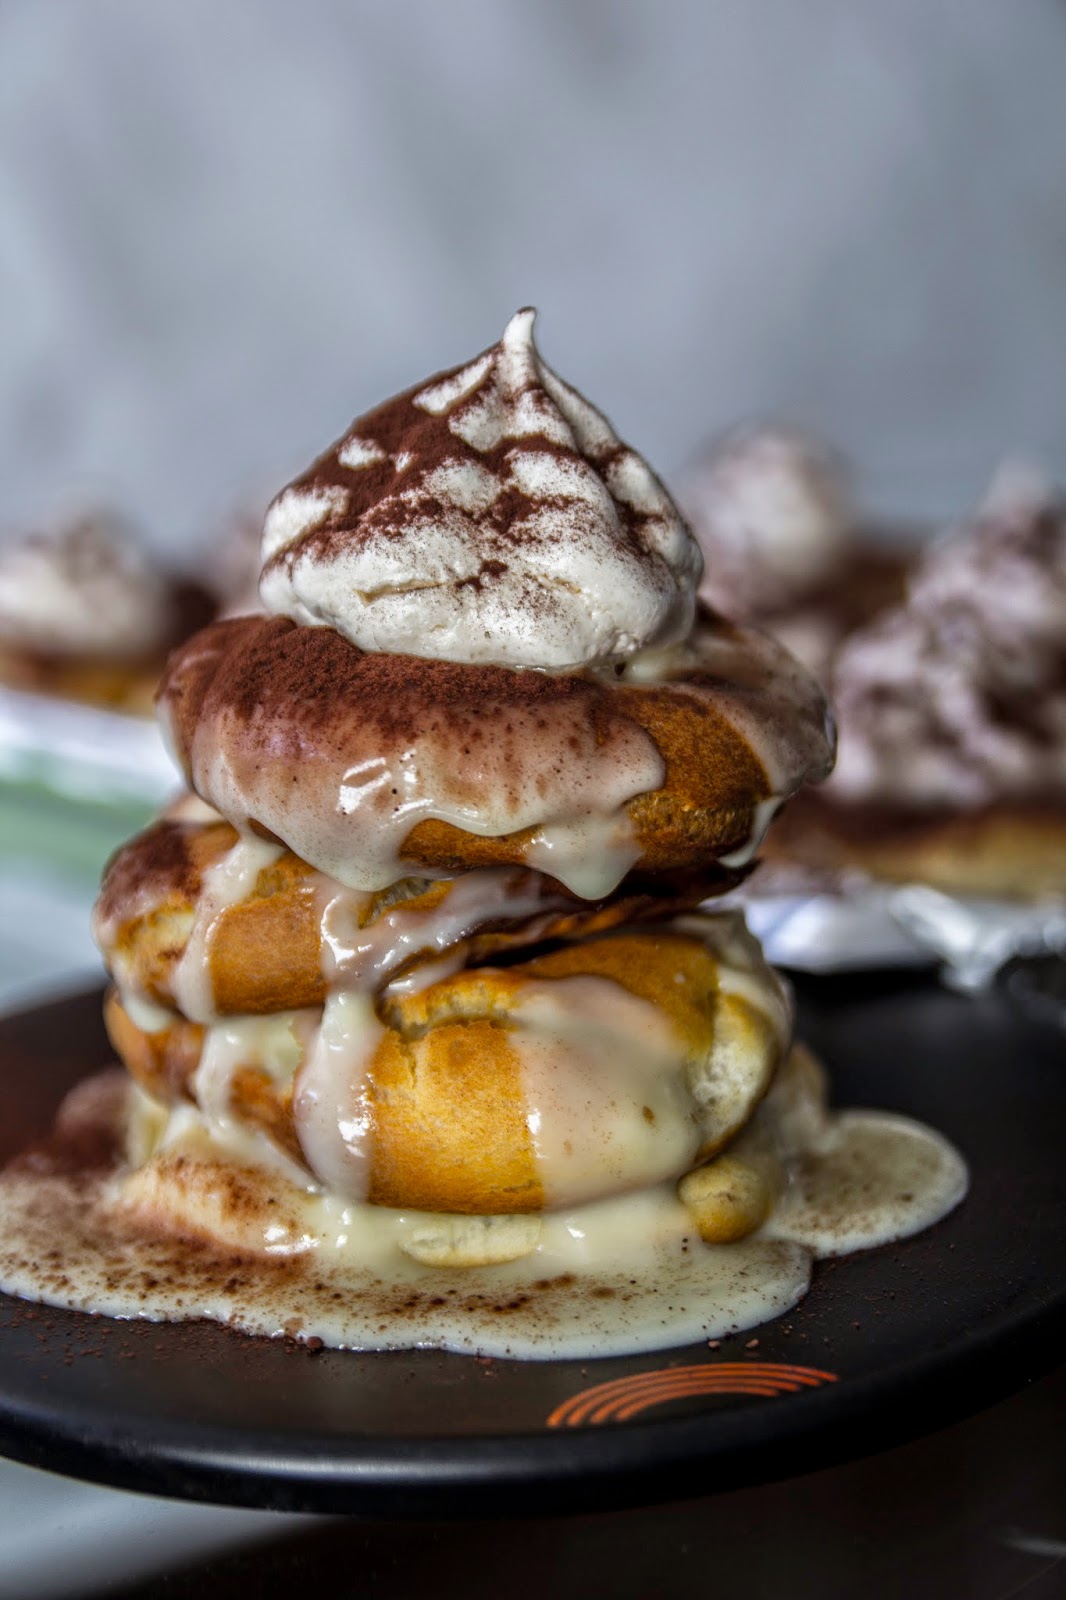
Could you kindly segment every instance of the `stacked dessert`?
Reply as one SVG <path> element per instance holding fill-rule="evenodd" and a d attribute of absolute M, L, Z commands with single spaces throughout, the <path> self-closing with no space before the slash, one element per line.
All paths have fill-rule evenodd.
<path fill-rule="evenodd" d="M 0 681 L 8 686 L 127 711 L 148 713 L 169 649 L 207 621 L 215 608 L 205 589 L 162 571 L 115 517 L 98 515 L 79 518 L 50 533 L 33 533 L 0 549 Z"/>
<path fill-rule="evenodd" d="M 851 636 L 837 658 L 830 683 L 842 733 L 838 766 L 822 796 L 805 798 L 774 841 L 772 855 L 816 868 L 851 869 L 892 882 L 924 882 L 949 892 L 1033 900 L 1066 892 L 1066 503 L 1033 473 L 1019 467 L 1003 470 L 973 522 L 930 547 L 910 578 L 905 600 Z"/>
<path fill-rule="evenodd" d="M 360 1346 L 421 1343 L 540 1353 L 663 1345 L 763 1319 L 799 1297 L 819 1248 L 852 1248 L 925 1225 L 961 1194 L 961 1165 L 919 1130 L 849 1133 L 835 1188 L 811 1154 L 830 1145 L 820 1070 L 790 1047 L 789 1000 L 740 922 L 696 909 L 743 876 L 773 814 L 803 781 L 823 778 L 833 758 L 822 693 L 777 643 L 696 606 L 700 551 L 660 482 L 596 410 L 540 361 L 525 310 L 493 348 L 370 412 L 275 500 L 264 522 L 261 592 L 268 614 L 217 621 L 171 657 L 158 704 L 192 793 L 112 861 L 97 908 L 96 931 L 114 980 L 106 1017 L 116 1049 L 140 1088 L 121 1102 L 128 1154 L 90 1207 L 60 1198 L 66 1235 L 78 1238 L 78 1304 L 158 1315 L 212 1314 L 256 1331 L 287 1331 Z M 46 1206 L 17 1194 L 4 1213 L 21 1262 L 8 1280 L 48 1295 L 31 1243 Z M 822 1174 L 779 1234 L 737 1244 L 764 1227 L 800 1154 Z M 206 1271 L 212 1248 L 258 1261 L 257 1273 Z M 166 1254 L 166 1238 L 198 1245 Z"/>
<path fill-rule="evenodd" d="M 167 817 L 119 853 L 105 880 L 96 923 L 116 983 L 107 1016 L 117 1050 L 151 1095 L 194 1099 L 204 1114 L 258 1128 L 319 1181 L 354 1201 L 435 1212 L 512 1215 L 585 1202 L 682 1175 L 731 1140 L 761 1101 L 788 1042 L 787 1012 L 778 983 L 731 925 L 693 911 L 747 864 L 771 814 L 805 777 L 823 777 L 831 759 L 825 707 L 814 685 L 772 643 L 693 610 L 699 551 L 659 482 L 598 414 L 539 361 L 530 313 L 518 314 L 495 349 L 372 412 L 276 499 L 264 523 L 262 594 L 273 615 L 220 621 L 175 653 L 161 687 L 160 709 L 191 788 L 211 813 Z"/>

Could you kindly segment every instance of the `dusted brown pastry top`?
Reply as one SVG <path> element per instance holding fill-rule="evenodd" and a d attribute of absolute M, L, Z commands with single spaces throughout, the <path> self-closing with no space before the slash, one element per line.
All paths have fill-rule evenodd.
<path fill-rule="evenodd" d="M 330 629 L 298 628 L 286 619 L 245 617 L 215 624 L 174 654 L 160 690 L 161 713 L 191 787 L 230 821 L 280 839 L 303 859 L 354 888 L 379 888 L 419 866 L 446 873 L 478 865 L 525 864 L 547 872 L 592 899 L 608 892 L 634 867 L 672 871 L 747 860 L 772 813 L 802 781 L 823 776 L 831 760 L 832 741 L 822 694 L 787 654 L 765 636 L 709 619 L 678 652 L 636 658 L 607 675 L 559 675 L 362 652 Z"/>

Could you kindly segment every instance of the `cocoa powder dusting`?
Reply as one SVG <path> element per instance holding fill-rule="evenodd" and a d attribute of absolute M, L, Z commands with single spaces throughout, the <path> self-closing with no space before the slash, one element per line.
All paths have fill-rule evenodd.
<path fill-rule="evenodd" d="M 469 467 L 492 476 L 501 487 L 497 497 L 474 513 L 486 560 L 476 583 L 500 577 L 507 567 L 507 550 L 532 540 L 543 543 L 548 536 L 536 530 L 531 512 L 556 511 L 551 539 L 570 533 L 579 538 L 587 511 L 578 500 L 542 493 L 531 495 L 518 488 L 515 469 L 519 456 L 535 456 L 566 464 L 585 457 L 605 476 L 630 452 L 610 434 L 565 444 L 554 434 L 560 420 L 548 393 L 532 379 L 517 389 L 526 408 L 524 428 L 540 413 L 545 428 L 502 437 L 495 444 L 481 437 L 476 448 L 463 437 L 464 423 L 482 403 L 495 378 L 493 359 L 499 347 L 492 346 L 473 361 L 436 374 L 354 420 L 345 434 L 325 451 L 288 487 L 302 493 L 342 492 L 343 500 L 324 520 L 275 553 L 264 570 L 282 567 L 291 572 L 297 559 L 331 558 L 343 549 L 355 549 L 374 540 L 402 540 L 422 526 L 465 513 L 443 503 L 430 485 L 441 467 Z M 635 552 L 644 553 L 643 527 L 648 515 L 616 497 L 614 507 L 621 542 Z M 425 395 L 487 361 L 487 369 L 441 410 L 428 410 L 423 402 Z M 346 445 L 354 438 L 376 448 L 381 456 L 350 467 L 341 459 Z M 529 603 L 544 605 L 539 590 L 530 588 Z"/>
<path fill-rule="evenodd" d="M 195 825 L 165 819 L 156 823 L 130 841 L 111 857 L 105 869 L 96 909 L 96 917 L 101 924 L 126 919 L 131 908 L 144 900 L 155 901 L 170 893 L 192 901 L 199 892 L 200 874 L 190 854 L 189 841 Z"/>
<path fill-rule="evenodd" d="M 313 735 L 335 723 L 342 738 L 345 723 L 353 718 L 361 728 L 373 726 L 387 746 L 417 736 L 428 728 L 459 727 L 460 721 L 476 726 L 497 719 L 503 707 L 521 712 L 532 706 L 556 706 L 582 700 L 608 721 L 607 690 L 577 675 L 558 676 L 484 664 L 470 665 L 410 656 L 365 653 L 331 629 L 298 626 L 286 618 L 248 616 L 220 642 L 207 674 L 203 651 L 195 641 L 173 657 L 163 700 L 175 710 L 175 725 L 187 757 L 194 733 L 214 716 L 261 729 L 273 752 L 290 746 L 305 731 Z"/>

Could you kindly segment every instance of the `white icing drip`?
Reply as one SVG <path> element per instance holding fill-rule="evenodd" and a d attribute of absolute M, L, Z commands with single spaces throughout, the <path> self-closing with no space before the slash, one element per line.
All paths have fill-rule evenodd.
<path fill-rule="evenodd" d="M 509 1036 L 521 1062 L 526 1117 L 547 1208 L 556 1209 L 676 1178 L 693 1164 L 702 1139 L 682 1068 L 683 1047 L 665 1014 L 608 979 L 576 977 L 528 986 L 514 1012 L 515 1025 Z"/>
<path fill-rule="evenodd" d="M 237 1161 L 258 1173 L 260 1182 L 265 1182 L 264 1199 L 271 1189 L 281 1185 L 290 1186 L 302 1196 L 319 1193 L 319 1188 L 300 1165 L 293 1161 L 263 1130 L 247 1124 L 225 1111 L 209 1118 L 199 1106 L 181 1102 L 165 1109 L 145 1096 L 146 1133 L 151 1152 L 145 1156 L 145 1172 L 152 1173 L 152 1162 L 162 1157 L 191 1153 L 203 1160 L 224 1149 L 228 1163 Z M 270 1220 L 259 1222 L 259 1235 L 264 1253 L 281 1253 Z M 283 1253 L 296 1253 L 295 1235 L 290 1233 Z M 228 1052 L 220 1045 L 218 1072 L 220 1083 L 224 1076 L 222 1058 Z M 128 1143 L 134 1149 L 140 1141 L 136 1122 Z M 314 1244 L 305 1224 L 302 1233 L 305 1249 Z M 232 1071 L 242 1063 L 233 1060 Z"/>
<path fill-rule="evenodd" d="M 334 1193 L 349 1198 L 361 1198 L 368 1192 L 373 1133 L 370 1069 L 376 1048 L 384 1032 L 369 995 L 339 989 L 328 996 L 310 1054 L 297 1079 L 292 1107 L 297 1134 L 311 1171 Z"/>
<path fill-rule="evenodd" d="M 555 846 L 545 869 L 564 882 L 592 881 L 597 898 L 618 883 L 626 868 L 627 801 L 662 785 L 665 767 L 652 738 L 634 723 L 620 720 L 602 744 L 593 727 L 574 724 L 566 708 L 545 711 L 537 737 L 545 756 L 539 761 L 533 757 L 533 728 L 519 728 L 513 739 L 488 737 L 457 762 L 454 731 L 427 732 L 393 758 L 374 753 L 352 762 L 348 751 L 337 752 L 334 804 L 311 808 L 285 768 L 251 759 L 239 768 L 226 752 L 241 747 L 239 733 L 228 739 L 225 728 L 201 727 L 193 738 L 192 765 L 196 787 L 239 828 L 253 816 L 305 861 L 349 887 L 362 890 L 383 889 L 412 870 L 401 854 L 406 837 L 420 821 L 441 820 L 480 837 L 497 837 L 529 828 L 576 830 L 546 836 Z M 598 836 L 602 839 L 600 860 L 583 858 Z M 541 865 L 539 846 L 529 863 Z"/>
<path fill-rule="evenodd" d="M 401 902 L 379 916 L 370 926 L 359 926 L 369 897 L 323 880 L 320 890 L 323 973 L 332 986 L 377 990 L 398 970 L 418 955 L 438 952 L 450 965 L 463 963 L 466 942 L 481 926 L 496 921 L 516 922 L 573 908 L 571 902 L 542 877 L 520 870 L 500 868 L 475 870 L 453 881 L 442 899 L 428 910 Z M 531 939 L 536 937 L 536 925 L 528 931 Z"/>
<path fill-rule="evenodd" d="M 275 862 L 282 853 L 281 847 L 251 835 L 241 838 L 223 857 L 204 872 L 189 936 L 172 978 L 172 990 L 179 1010 L 190 1021 L 211 1023 L 216 1016 L 211 960 L 211 939 L 219 918 L 223 911 L 244 901 L 253 893 L 260 872 Z"/>
<path fill-rule="evenodd" d="M 746 843 L 736 850 L 719 858 L 722 866 L 737 869 L 747 865 L 753 858 L 761 844 L 775 815 L 784 802 L 784 796 L 772 795 L 766 799 L 756 802 L 753 811 L 753 820 L 751 834 Z"/>
<path fill-rule="evenodd" d="M 206 1030 L 200 1061 L 190 1082 L 191 1091 L 209 1127 L 231 1140 L 240 1124 L 232 1109 L 231 1099 L 234 1075 L 242 1068 L 250 1068 L 267 1075 L 273 1082 L 284 1085 L 290 1082 L 312 1038 L 318 1019 L 316 1010 L 281 1012 L 263 1016 L 241 1016 L 220 1020 Z"/>
<path fill-rule="evenodd" d="M 640 858 L 641 848 L 628 813 L 603 816 L 592 814 L 540 828 L 525 849 L 524 859 L 530 867 L 555 877 L 574 893 L 590 900 L 603 898 L 612 892 Z"/>
<path fill-rule="evenodd" d="M 149 1034 L 159 1033 L 174 1024 L 174 1013 L 143 997 L 122 980 L 116 966 L 116 974 L 120 987 L 122 1005 L 124 1010 L 136 1027 Z"/>
<path fill-rule="evenodd" d="M 389 994 L 395 996 L 415 995 L 461 971 L 466 965 L 467 953 L 463 945 L 448 951 L 437 960 L 423 962 L 415 966 L 408 972 L 391 980 L 388 986 Z"/>
<path fill-rule="evenodd" d="M 218 811 L 209 805 L 195 793 L 188 792 L 180 795 L 166 806 L 161 813 L 162 818 L 172 821 L 202 825 L 218 824 L 225 820 Z"/>

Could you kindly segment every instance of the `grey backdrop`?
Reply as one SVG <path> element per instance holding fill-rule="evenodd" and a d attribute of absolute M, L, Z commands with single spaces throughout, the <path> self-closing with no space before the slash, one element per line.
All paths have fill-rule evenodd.
<path fill-rule="evenodd" d="M 290 0 L 0 0 L 0 529 L 11 531 L 79 492 L 104 493 L 142 515 L 153 538 L 185 551 L 209 539 L 237 498 L 270 492 L 374 400 L 493 341 L 517 304 L 539 303 L 541 348 L 669 476 L 707 432 L 738 416 L 768 410 L 804 420 L 856 454 L 868 496 L 883 508 L 939 516 L 970 500 L 1002 451 L 1023 448 L 1066 470 L 1066 7 L 1049 0 Z"/>

